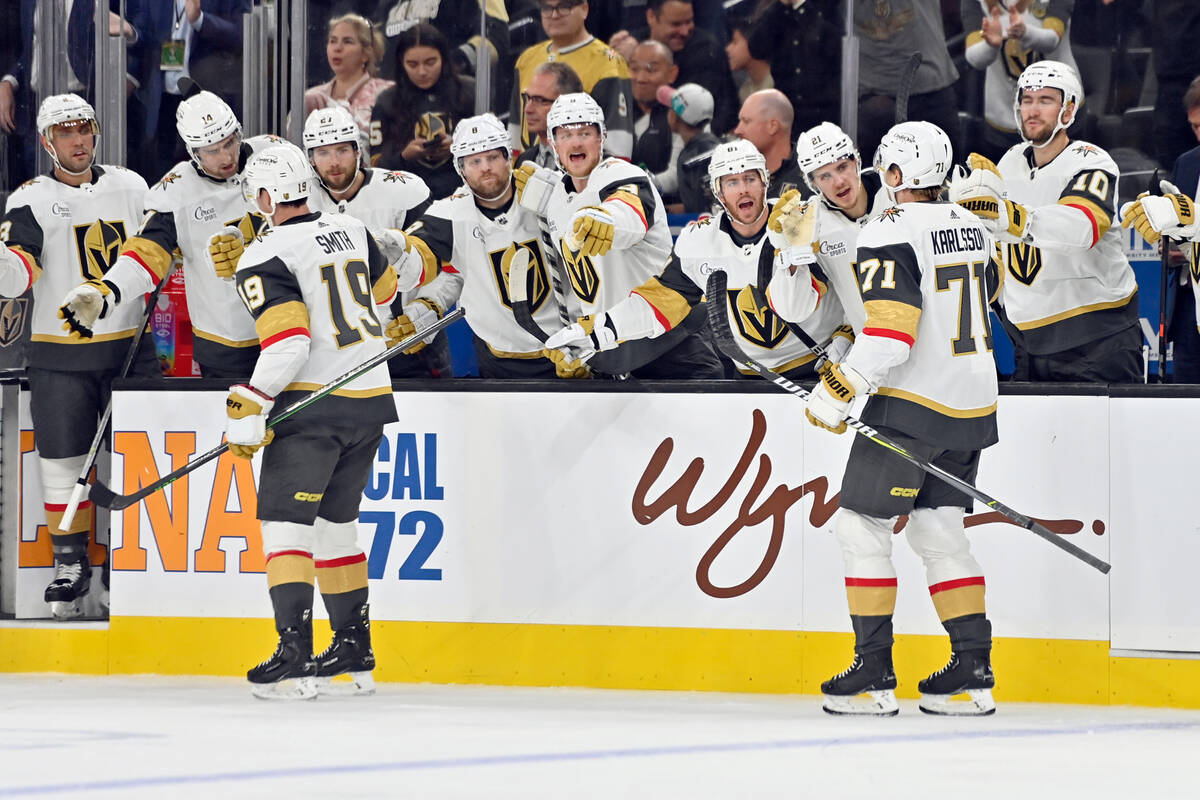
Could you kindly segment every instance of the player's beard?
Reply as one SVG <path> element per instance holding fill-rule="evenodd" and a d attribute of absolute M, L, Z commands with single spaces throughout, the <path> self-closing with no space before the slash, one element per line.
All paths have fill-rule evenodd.
<path fill-rule="evenodd" d="M 511 176 L 488 172 L 468 182 L 471 189 L 478 196 L 491 199 L 503 194 Z"/>
<path fill-rule="evenodd" d="M 1040 135 L 1032 135 L 1029 130 L 1029 123 L 1023 121 L 1022 125 L 1024 137 L 1032 144 L 1038 146 L 1046 144 L 1052 137 L 1054 133 L 1054 129 L 1051 125 L 1044 123 L 1040 120 L 1033 121 L 1039 126 L 1040 131 Z"/>
<path fill-rule="evenodd" d="M 337 192 L 345 191 L 353 182 L 357 174 L 357 169 L 353 169 L 343 174 L 340 180 L 336 182 L 329 178 L 322 178 L 322 180 L 330 190 Z"/>
<path fill-rule="evenodd" d="M 761 195 L 753 198 L 740 197 L 736 199 L 734 204 L 730 213 L 736 222 L 745 225 L 751 225 L 761 217 L 763 213 L 765 202 L 765 197 Z M 743 207 L 743 202 L 748 199 L 752 201 L 752 205 Z"/>

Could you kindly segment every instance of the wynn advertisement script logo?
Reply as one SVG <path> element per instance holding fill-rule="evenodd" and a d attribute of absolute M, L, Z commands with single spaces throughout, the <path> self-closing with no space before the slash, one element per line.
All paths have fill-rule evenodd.
<path fill-rule="evenodd" d="M 677 523 L 686 528 L 704 523 L 730 506 L 735 516 L 701 557 L 696 570 L 696 584 L 705 593 L 716 598 L 732 598 L 751 592 L 769 575 L 777 560 L 782 546 L 787 512 L 807 494 L 814 499 L 807 519 L 813 528 L 825 527 L 838 507 L 838 493 L 830 496 L 828 476 L 818 476 L 795 486 L 780 482 L 767 492 L 773 471 L 771 456 L 761 450 L 768 429 L 765 414 L 757 408 L 752 411 L 751 429 L 745 448 L 720 489 L 707 501 L 693 496 L 706 467 L 705 459 L 694 457 L 680 478 L 652 501 L 649 495 L 672 458 L 675 448 L 674 437 L 664 438 L 653 453 L 634 491 L 631 508 L 634 519 L 641 525 L 649 525 L 674 508 Z M 759 564 L 745 580 L 730 586 L 718 586 L 711 579 L 711 568 L 726 546 L 744 529 L 753 527 L 770 520 L 771 532 L 767 548 Z M 1037 520 L 1056 534 L 1074 534 L 1084 529 L 1084 522 L 1075 519 Z M 997 512 L 967 515 L 965 522 L 966 527 L 995 523 L 1013 524 Z M 753 477 L 739 502 L 733 496 L 753 470 Z M 1094 534 L 1102 535 L 1106 528 L 1102 521 L 1094 520 L 1090 526 Z M 907 518 L 901 517 L 896 526 L 896 532 L 902 530 Z"/>

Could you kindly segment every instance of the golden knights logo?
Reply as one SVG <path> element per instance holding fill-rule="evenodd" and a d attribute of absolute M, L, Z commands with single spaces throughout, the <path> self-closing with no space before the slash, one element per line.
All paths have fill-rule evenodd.
<path fill-rule="evenodd" d="M 567 245 L 564 237 L 561 241 L 560 249 L 564 264 L 575 294 L 586 303 L 594 303 L 598 296 L 600 279 L 590 257 L 581 255 L 576 251 L 571 250 Z"/>
<path fill-rule="evenodd" d="M 540 308 L 550 294 L 551 290 L 541 251 L 536 240 L 532 239 L 524 242 L 515 243 L 515 248 L 500 249 L 489 252 L 490 262 L 502 304 L 508 308 L 512 308 L 509 290 L 509 276 L 512 258 L 518 249 L 523 248 L 531 253 L 531 261 L 527 274 L 526 294 L 530 313 Z"/>
<path fill-rule="evenodd" d="M 1043 257 L 1040 248 L 1023 243 L 1008 245 L 1007 260 L 1008 272 L 1016 280 L 1028 286 L 1033 284 L 1041 270 L 1043 265 Z"/>
<path fill-rule="evenodd" d="M 739 290 L 727 290 L 728 302 L 739 332 L 743 338 L 761 348 L 772 349 L 781 343 L 788 333 L 787 329 L 777 315 L 767 305 L 760 305 L 750 287 L 746 286 Z"/>
<path fill-rule="evenodd" d="M 408 179 L 408 176 L 402 172 L 396 171 L 386 171 L 383 176 L 383 182 L 385 183 L 398 182 L 402 184 L 407 183 Z"/>
<path fill-rule="evenodd" d="M 99 280 L 116 261 L 126 237 L 124 221 L 113 221 L 97 220 L 88 225 L 75 225 L 74 231 L 81 272 L 85 280 Z"/>
<path fill-rule="evenodd" d="M 902 214 L 902 209 L 897 206 L 893 206 L 888 208 L 887 208 L 880 214 L 880 218 L 894 222 L 898 221 Z"/>
<path fill-rule="evenodd" d="M 442 132 L 450 136 L 452 127 L 449 116 L 444 112 L 426 112 L 418 118 L 414 131 L 415 137 L 427 140 L 436 139 Z M 449 156 L 436 161 L 429 160 L 423 155 L 419 162 L 432 167 L 439 166 L 449 161 Z"/>
<path fill-rule="evenodd" d="M 175 171 L 171 171 L 160 180 L 154 187 L 165 190 L 167 186 L 174 183 L 180 179 L 181 175 Z"/>
<path fill-rule="evenodd" d="M 0 347 L 9 347 L 20 341 L 28 314 L 29 302 L 28 298 L 18 297 L 0 300 Z"/>

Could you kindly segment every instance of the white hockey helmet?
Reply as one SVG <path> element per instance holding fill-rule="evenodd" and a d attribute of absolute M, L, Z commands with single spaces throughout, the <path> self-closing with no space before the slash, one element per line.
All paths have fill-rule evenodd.
<path fill-rule="evenodd" d="M 454 129 L 450 148 L 455 168 L 459 175 L 465 179 L 460 161 L 467 156 L 496 149 L 503 150 L 506 160 L 511 162 L 512 152 L 509 134 L 503 125 L 495 115 L 490 112 L 461 120 Z"/>
<path fill-rule="evenodd" d="M 902 180 L 898 186 L 888 188 L 890 197 L 894 198 L 895 192 L 904 189 L 921 189 L 941 187 L 951 166 L 953 156 L 951 143 L 944 131 L 935 124 L 924 121 L 908 121 L 893 126 L 883 137 L 875 154 L 874 167 L 882 173 L 894 165 L 900 169 Z"/>
<path fill-rule="evenodd" d="M 851 138 L 837 125 L 831 122 L 824 122 L 801 133 L 796 142 L 796 157 L 806 183 L 812 191 L 818 192 L 810 176 L 817 170 L 826 165 L 849 158 L 856 160 L 861 167 L 861 157 L 857 148 Z"/>
<path fill-rule="evenodd" d="M 199 165 L 198 149 L 218 143 L 234 133 L 241 134 L 241 126 L 229 105 L 217 95 L 207 91 L 202 91 L 182 101 L 178 107 L 176 114 L 176 126 L 179 135 L 184 142 L 190 157 Z"/>
<path fill-rule="evenodd" d="M 330 106 L 312 111 L 306 118 L 302 134 L 302 144 L 310 157 L 315 147 L 344 143 L 353 143 L 361 152 L 362 146 L 362 132 L 348 110 L 340 106 Z"/>
<path fill-rule="evenodd" d="M 1037 90 L 1045 88 L 1059 89 L 1063 96 L 1062 107 L 1054 130 L 1048 140 L 1038 147 L 1045 147 L 1062 130 L 1066 128 L 1077 119 L 1084 99 L 1084 93 L 1080 79 L 1075 69 L 1066 63 L 1056 61 L 1046 60 L 1034 63 L 1024 70 L 1017 81 L 1017 89 L 1013 104 L 1014 115 L 1019 133 L 1027 141 L 1024 136 L 1020 108 L 1021 98 L 1025 90 Z M 1062 121 L 1070 103 L 1074 103 L 1071 119 L 1066 122 Z"/>
<path fill-rule="evenodd" d="M 712 152 L 708 169 L 710 187 L 714 198 L 721 202 L 721 179 L 726 176 L 739 174 L 753 170 L 758 171 L 765 186 L 769 184 L 769 173 L 765 158 L 750 140 L 738 139 L 718 145 Z"/>
<path fill-rule="evenodd" d="M 279 203 L 305 199 L 309 196 L 312 177 L 312 171 L 307 158 L 300 148 L 289 142 L 283 141 L 271 145 L 253 154 L 247 162 L 242 179 L 243 198 L 249 210 L 256 214 L 262 212 L 256 203 L 260 190 L 266 190 L 273 206 L 268 213 L 268 222 Z"/>
<path fill-rule="evenodd" d="M 67 93 L 47 97 L 39 107 L 36 119 L 37 132 L 46 139 L 48 144 L 44 146 L 56 167 L 70 173 L 60 164 L 56 151 L 49 145 L 51 128 L 55 125 L 73 122 L 88 121 L 95 139 L 93 147 L 97 147 L 100 131 L 94 107 L 77 94 Z M 91 163 L 80 172 L 71 174 L 82 174 L 91 168 Z"/>
<path fill-rule="evenodd" d="M 566 125 L 583 124 L 595 124 L 599 132 L 602 146 L 607 135 L 603 110 L 591 95 L 584 92 L 561 94 L 553 103 L 547 114 L 546 124 L 548 138 L 552 146 L 554 145 L 554 132 L 556 128 Z"/>

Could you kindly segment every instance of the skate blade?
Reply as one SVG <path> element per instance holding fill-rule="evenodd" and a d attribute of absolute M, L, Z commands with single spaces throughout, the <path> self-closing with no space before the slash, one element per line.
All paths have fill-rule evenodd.
<path fill-rule="evenodd" d="M 83 613 L 82 601 L 82 596 L 74 600 L 66 601 L 49 601 L 50 610 L 54 618 L 59 621 L 73 620 L 82 617 Z"/>
<path fill-rule="evenodd" d="M 310 700 L 316 698 L 318 693 L 315 677 L 304 677 L 303 678 L 287 679 L 275 683 L 261 684 L 251 684 L 251 692 L 254 697 L 264 700 L 282 700 L 286 701 L 301 700 Z"/>
<path fill-rule="evenodd" d="M 846 696 L 824 695 L 823 711 L 833 715 L 859 715 L 894 716 L 898 714 L 899 708 L 893 690 L 873 690 L 857 696 Z"/>
<path fill-rule="evenodd" d="M 375 684 L 372 671 L 351 672 L 336 676 L 316 678 L 318 693 L 323 696 L 367 696 L 375 694 Z"/>
<path fill-rule="evenodd" d="M 982 716 L 994 714 L 996 707 L 990 689 L 972 689 L 956 695 L 922 695 L 919 704 L 920 710 L 926 714 L 949 716 Z"/>

